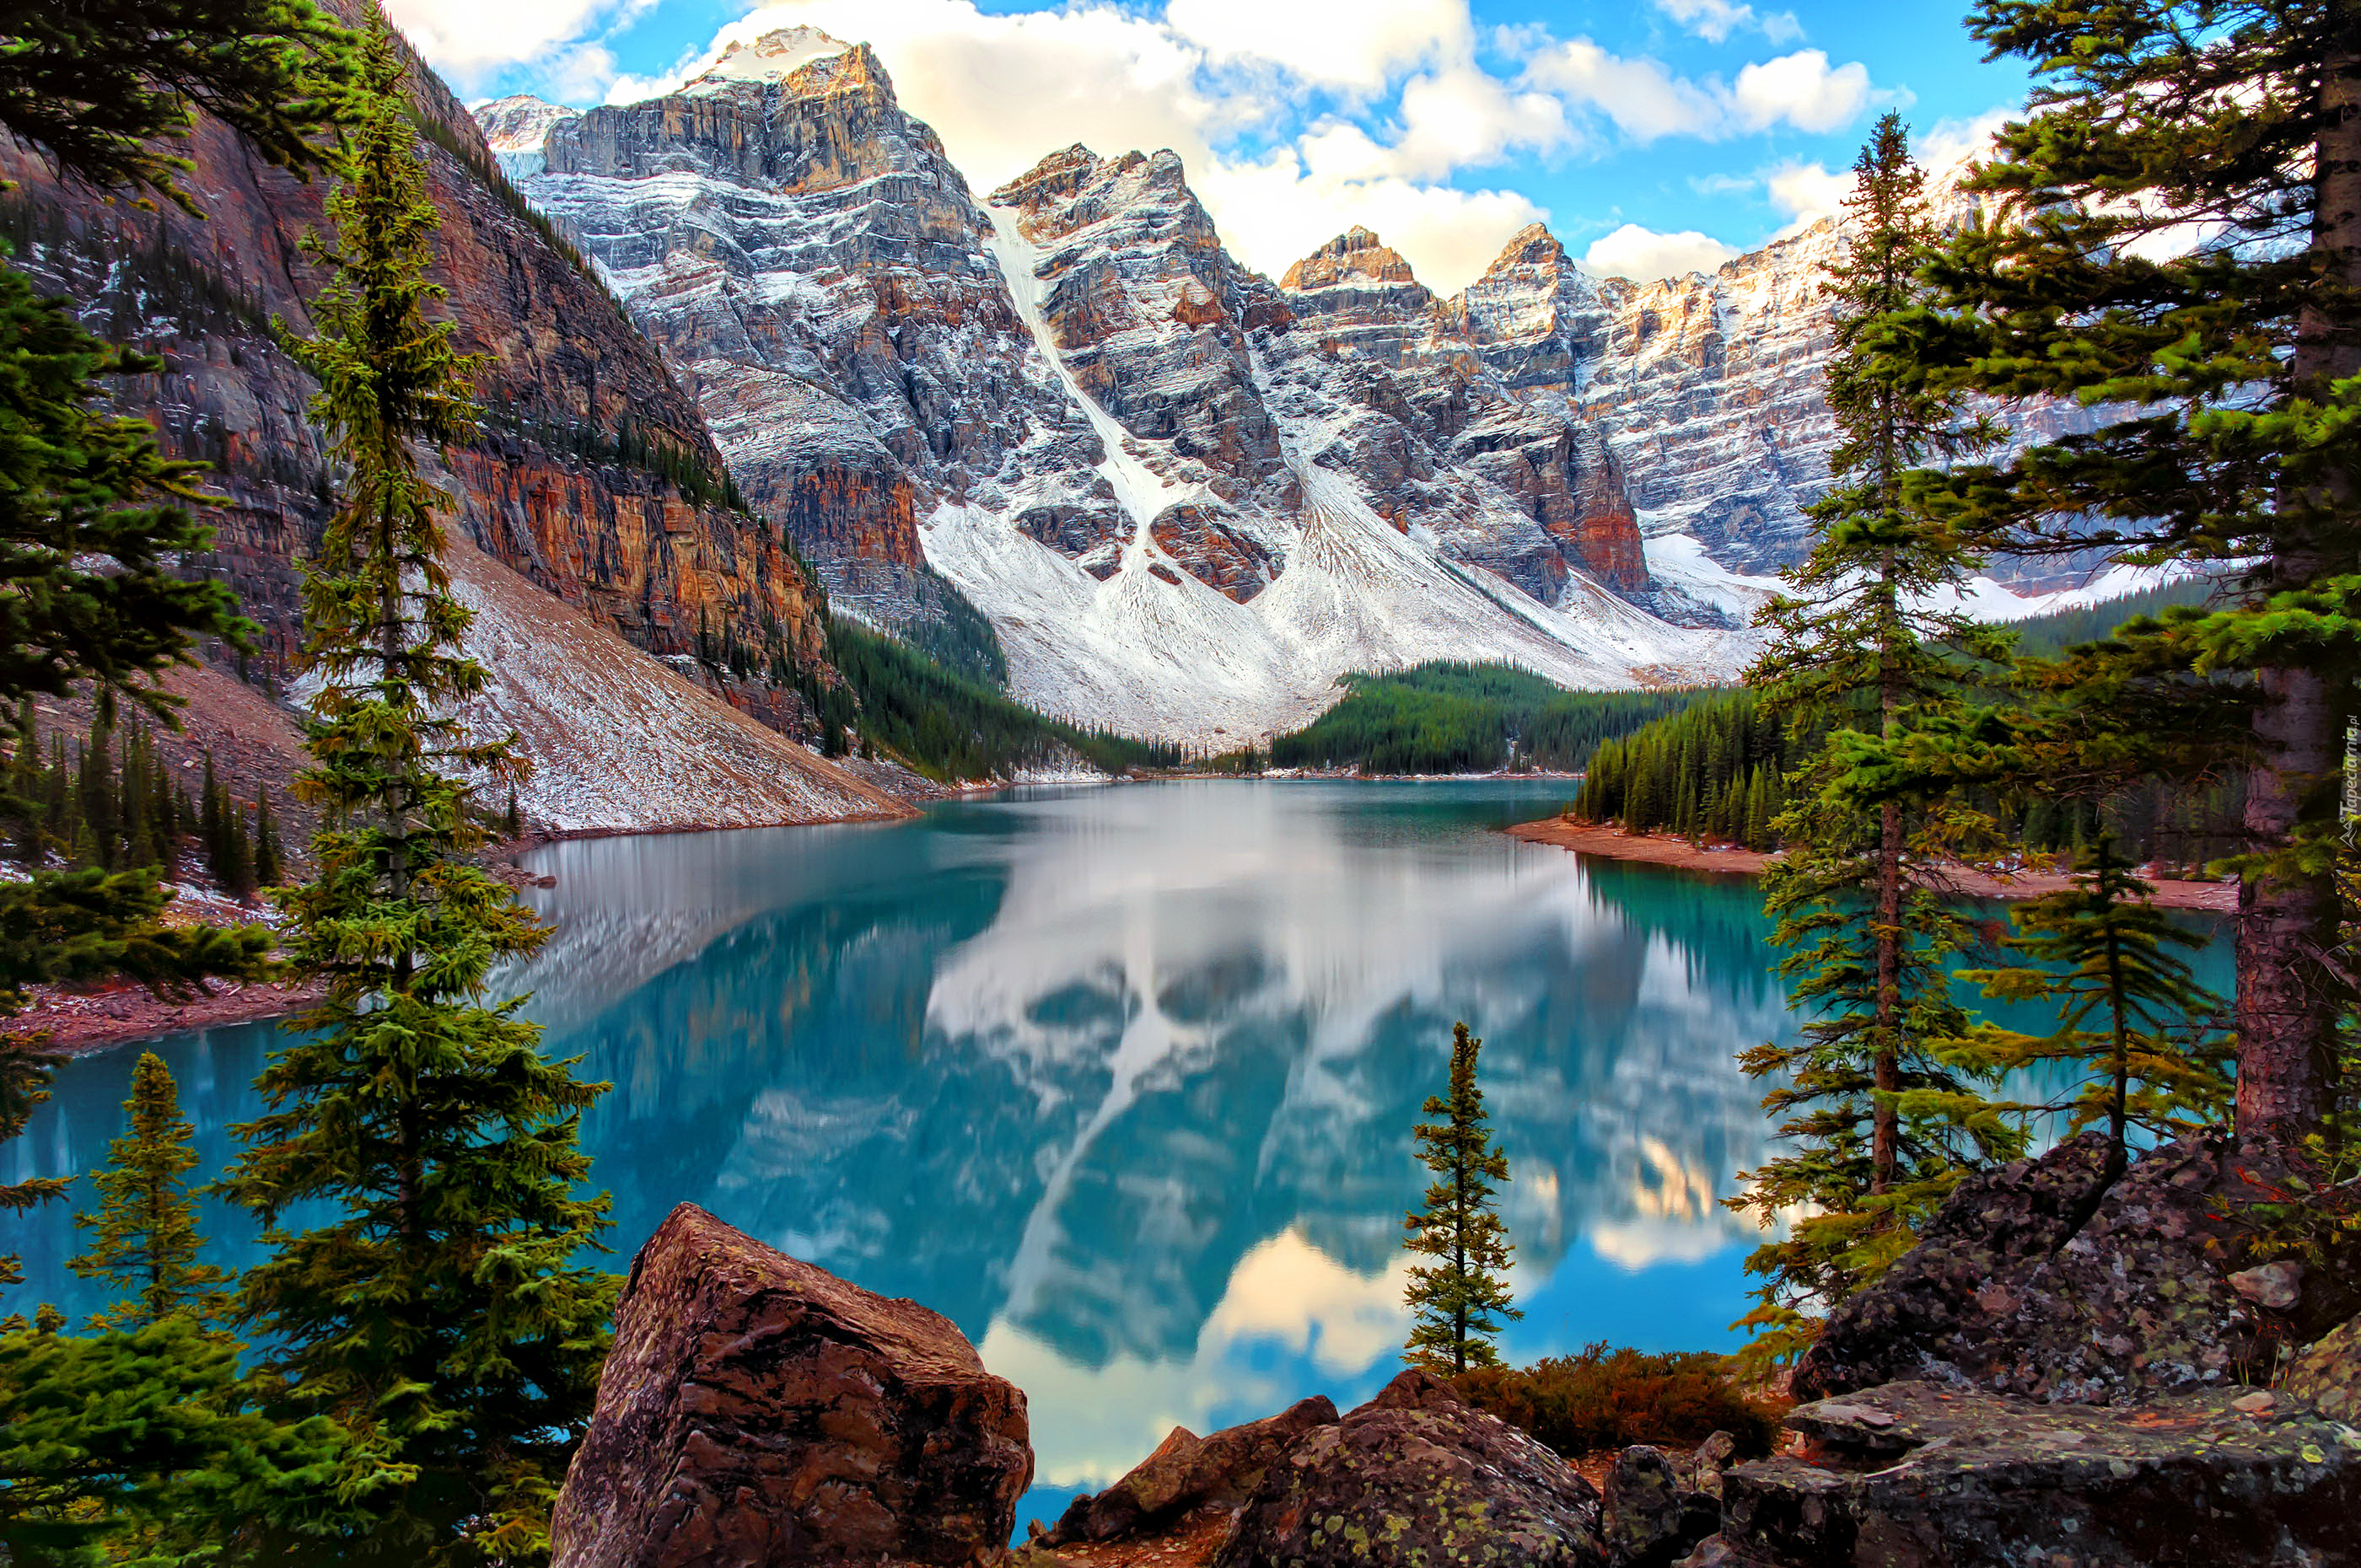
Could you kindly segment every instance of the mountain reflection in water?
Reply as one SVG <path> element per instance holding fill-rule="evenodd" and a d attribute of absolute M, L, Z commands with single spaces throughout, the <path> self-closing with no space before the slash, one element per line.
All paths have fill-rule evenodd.
<path fill-rule="evenodd" d="M 552 1047 L 617 1087 L 585 1123 L 625 1255 L 681 1200 L 879 1292 L 912 1297 L 950 1315 L 1031 1399 L 1041 1510 L 1127 1469 L 1177 1421 L 1201 1432 L 1323 1389 L 1345 1403 L 1389 1376 L 1402 1336 L 1400 1220 L 1423 1186 L 1409 1130 L 1444 1078 L 1455 1019 L 1484 1036 L 1483 1082 L 1514 1176 L 1504 1195 L 1525 1316 L 1504 1347 L 1520 1359 L 1606 1339 L 1664 1348 L 1719 1343 L 1741 1310 L 1746 1230 L 1716 1202 L 1764 1151 L 1765 1124 L 1732 1051 L 1790 1030 L 1752 883 L 1587 861 L 1491 831 L 1553 810 L 1572 786 L 1547 782 L 1453 784 L 1191 784 L 1045 793 L 940 806 L 917 824 L 601 840 L 550 846 L 532 861 L 557 882 L 536 898 L 559 935 L 522 976 Z M 86 1169 L 115 1132 L 133 1052 L 75 1061 L 11 1159 L 24 1174 Z M 169 1043 L 209 1167 L 226 1156 L 225 1123 L 255 1113 L 248 1081 L 271 1035 L 247 1027 Z M 25 1220 L 30 1299 L 97 1305 L 61 1264 L 77 1245 L 63 1205 Z M 225 1258 L 250 1254 L 250 1231 L 209 1212 Z"/>

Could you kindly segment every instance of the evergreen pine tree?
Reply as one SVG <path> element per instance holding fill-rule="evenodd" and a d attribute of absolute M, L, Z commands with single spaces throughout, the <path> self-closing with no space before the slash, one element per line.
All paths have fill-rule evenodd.
<path fill-rule="evenodd" d="M 158 864 L 163 880 L 173 881 L 180 877 L 182 864 L 181 840 L 187 830 L 191 820 L 187 804 L 168 765 L 159 755 L 156 760 L 150 786 L 159 851 Z"/>
<path fill-rule="evenodd" d="M 210 1327 L 226 1309 L 227 1270 L 198 1262 L 203 1245 L 183 1179 L 199 1162 L 191 1143 L 194 1128 L 180 1115 L 176 1084 L 166 1064 L 152 1053 L 142 1053 L 135 1071 L 130 1098 L 124 1102 L 128 1129 L 110 1145 L 108 1166 L 91 1178 L 102 1199 L 98 1212 L 76 1214 L 76 1224 L 93 1233 L 88 1250 L 68 1262 L 76 1275 L 110 1281 L 127 1295 L 91 1321 L 93 1329 L 125 1329 L 156 1324 L 179 1315 Z"/>
<path fill-rule="evenodd" d="M 502 836 L 505 840 L 513 842 L 523 837 L 523 827 L 518 796 L 514 788 L 511 788 L 502 819 Z"/>
<path fill-rule="evenodd" d="M 1913 379 L 1889 344 L 1891 323 L 1919 302 L 1915 270 L 1933 233 L 1900 117 L 1888 112 L 1860 157 L 1847 206 L 1853 231 L 1828 271 L 1836 310 L 1828 396 L 1839 433 L 1829 493 L 1809 510 L 1820 531 L 1813 550 L 1762 619 L 1775 641 L 1750 675 L 1765 711 L 1789 726 L 1835 726 L 1790 781 L 1790 805 L 1773 825 L 1787 853 L 1765 876 L 1765 889 L 1794 1006 L 1810 1016 L 1796 1044 L 1768 1043 L 1741 1054 L 1743 1069 L 1775 1085 L 1763 1100 L 1788 1142 L 1729 1203 L 1767 1223 L 1801 1210 L 1784 1235 L 1754 1250 L 1747 1267 L 1763 1279 L 1749 1325 L 1770 1335 L 1759 1354 L 1784 1355 L 1809 1329 L 1803 1309 L 1840 1300 L 1898 1255 L 1965 1167 L 2018 1146 L 1977 1092 L 1992 1072 L 1943 1057 L 1969 1025 L 1949 996 L 1948 968 L 1969 937 L 1962 917 L 1927 883 L 1930 869 L 1994 830 L 1955 795 L 1896 787 L 1910 731 L 1959 710 L 1967 683 L 2007 655 L 2004 638 L 1957 611 L 1927 608 L 1979 565 L 1957 533 L 1912 500 L 1904 482 L 1916 465 L 1949 460 L 1991 439 L 1990 427 L 1963 418 L 1960 399 Z"/>
<path fill-rule="evenodd" d="M 270 889 L 280 885 L 284 879 L 284 865 L 278 828 L 269 805 L 268 788 L 258 787 L 257 798 L 255 848 L 253 860 L 254 878 L 258 886 Z"/>
<path fill-rule="evenodd" d="M 81 1337 L 61 1334 L 53 1310 L 30 1331 L 0 1326 L 0 1559 L 27 1565 L 250 1563 L 328 1568 L 367 1536 L 374 1503 L 405 1479 L 400 1469 L 382 1464 L 332 1419 L 318 1416 L 290 1421 L 258 1407 L 262 1387 L 240 1375 L 238 1343 L 209 1332 L 185 1314 L 127 1330 Z"/>
<path fill-rule="evenodd" d="M 218 882 L 222 882 L 222 870 L 227 856 L 227 844 L 225 832 L 226 816 L 223 793 L 217 780 L 213 759 L 209 751 L 205 756 L 199 812 L 199 838 L 207 870 Z"/>
<path fill-rule="evenodd" d="M 221 1187 L 263 1220 L 271 1255 L 244 1274 L 239 1310 L 297 1398 L 360 1426 L 418 1474 L 350 1563 L 528 1560 L 546 1552 L 549 1509 L 572 1446 L 589 1415 L 619 1281 L 577 1262 L 607 1225 L 608 1199 L 577 1193 L 589 1166 L 578 1145 L 579 1113 L 602 1091 L 537 1053 L 538 1029 L 482 998 L 490 966 L 537 948 L 544 933 L 511 892 L 467 858 L 483 839 L 462 774 L 516 773 L 510 744 L 467 745 L 452 709 L 482 691 L 487 672 L 458 651 L 470 616 L 449 592 L 437 512 L 448 500 L 419 474 L 414 444 L 445 444 L 473 428 L 473 367 L 425 309 L 442 292 L 423 278 L 436 221 L 412 138 L 399 46 L 380 24 L 362 57 L 364 103 L 329 205 L 336 237 L 313 247 L 335 276 L 313 308 L 319 334 L 287 345 L 322 386 L 313 409 L 350 477 L 305 578 L 303 667 L 320 681 L 309 727 L 312 759 L 296 792 L 322 813 L 312 880 L 280 895 L 294 970 L 325 991 L 258 1080 L 268 1113 L 237 1131 L 246 1146 Z M 325 1207 L 340 1212 L 302 1231 L 284 1221 Z"/>
<path fill-rule="evenodd" d="M 214 872 L 224 890 L 240 902 L 250 901 L 257 887 L 251 840 L 236 801 L 225 791 L 223 804 L 221 855 Z"/>
<path fill-rule="evenodd" d="M 1960 234 L 1928 272 L 1940 296 L 1908 337 L 1919 371 L 1944 385 L 1994 397 L 2116 406 L 2126 415 L 2094 431 L 2031 444 L 2008 460 L 1924 478 L 1930 500 L 1999 549 L 2059 556 L 2103 547 L 2138 562 L 2236 563 L 2247 574 L 2240 600 L 2223 609 L 2173 609 L 2122 650 L 2155 675 L 2158 694 L 2202 715 L 2222 693 L 2171 669 L 2244 674 L 2231 690 L 2252 698 L 2243 750 L 2249 764 L 2237 948 L 2237 1121 L 2240 1131 L 2292 1139 L 2320 1127 L 2334 1100 L 2339 1024 L 2352 1004 L 2335 872 L 2340 775 L 2361 654 L 2361 473 L 2353 433 L 2361 411 L 2361 9 L 2356 0 L 2188 0 L 2097 7 L 2076 0 L 1980 0 L 1969 27 L 1993 51 L 2031 60 L 2037 74 L 2029 119 L 2007 127 L 1975 187 L 2001 198 L 1997 214 Z"/>
<path fill-rule="evenodd" d="M 2191 965 L 2171 949 L 2202 948 L 2206 938 L 2177 927 L 2149 899 L 2152 893 L 2103 835 L 2080 863 L 2074 886 L 2015 905 L 2010 948 L 2027 960 L 2024 965 L 1960 974 L 1997 999 L 2048 1003 L 2059 1008 L 2059 1028 L 2047 1036 L 2033 1036 L 1984 1024 L 1980 1045 L 1998 1063 L 2014 1070 L 2062 1061 L 2086 1073 L 2064 1104 L 2041 1108 L 2067 1111 L 2070 1133 L 2103 1123 L 2110 1135 L 2112 1169 L 2121 1171 L 2128 1158 L 2128 1133 L 2136 1127 L 2169 1139 L 2220 1119 L 2233 1094 L 2226 1040 L 2213 1023 L 2220 1002 L 2196 983 Z"/>
<path fill-rule="evenodd" d="M 1481 1044 L 1464 1022 L 1455 1024 L 1448 1097 L 1430 1096 L 1423 1104 L 1424 1114 L 1445 1119 L 1415 1127 L 1420 1160 L 1435 1175 L 1420 1209 L 1406 1215 L 1406 1250 L 1442 1262 L 1411 1267 L 1405 1300 L 1415 1315 L 1405 1357 L 1413 1364 L 1452 1373 L 1499 1363 L 1492 1342 L 1508 1320 L 1519 1319 L 1504 1276 L 1513 1249 L 1495 1209 L 1496 1186 L 1510 1179 L 1506 1156 L 1493 1149 L 1476 1069 Z"/>
<path fill-rule="evenodd" d="M 15 828 L 10 839 L 12 858 L 27 866 L 39 866 L 45 852 L 42 821 L 46 801 L 46 778 L 41 763 L 41 748 L 33 697 L 28 693 L 19 699 L 7 784 L 6 807 Z"/>

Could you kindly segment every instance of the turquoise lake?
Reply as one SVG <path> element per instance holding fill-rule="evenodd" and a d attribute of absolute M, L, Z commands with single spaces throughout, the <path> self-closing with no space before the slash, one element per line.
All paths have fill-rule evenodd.
<path fill-rule="evenodd" d="M 1522 1318 L 1502 1345 L 1518 1361 L 1603 1340 L 1660 1350 L 1729 1345 L 1752 1232 L 1718 1204 L 1769 1145 L 1759 1091 L 1733 1066 L 1735 1048 L 1793 1032 L 1752 883 L 1600 861 L 1509 839 L 1498 828 L 1554 812 L 1573 787 L 1563 780 L 1457 784 L 1200 783 L 1027 792 L 939 806 L 914 823 L 608 839 L 549 846 L 528 862 L 556 883 L 531 895 L 557 935 L 515 986 L 554 1051 L 616 1086 L 585 1123 L 599 1180 L 615 1193 L 615 1266 L 683 1200 L 875 1291 L 913 1298 L 948 1315 L 1029 1398 L 1038 1475 L 1026 1518 L 1118 1476 L 1179 1423 L 1202 1433 L 1321 1391 L 1349 1406 L 1390 1377 L 1402 1337 L 1400 1219 L 1424 1185 L 1410 1137 L 1422 1098 L 1443 1088 L 1455 1019 L 1483 1036 L 1482 1079 L 1513 1177 L 1504 1197 Z M 71 1061 L 24 1137 L 0 1151 L 12 1178 L 86 1171 L 116 1133 L 135 1050 Z M 164 1041 L 209 1175 L 230 1153 L 225 1126 L 257 1113 L 249 1083 L 278 1031 L 250 1025 Z M 67 1203 L 8 1221 L 28 1277 L 0 1310 L 51 1299 L 77 1317 L 104 1304 L 63 1264 L 79 1248 Z M 216 1207 L 205 1215 L 223 1262 L 251 1255 L 248 1228 Z M 2227 986 L 2226 938 L 2200 956 L 2203 979 Z"/>

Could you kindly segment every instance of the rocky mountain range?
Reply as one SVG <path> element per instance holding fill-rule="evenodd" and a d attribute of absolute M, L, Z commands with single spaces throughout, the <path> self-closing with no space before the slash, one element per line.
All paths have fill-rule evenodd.
<path fill-rule="evenodd" d="M 1482 280 L 1443 300 L 1367 229 L 1351 229 L 1272 280 L 1233 258 L 1173 154 L 1060 149 L 994 192 L 972 192 L 869 48 L 793 28 L 738 49 L 674 93 L 584 112 L 522 98 L 463 108 L 422 64 L 412 88 L 442 231 L 435 267 L 462 348 L 486 355 L 484 434 L 446 457 L 485 647 L 510 649 L 481 723 L 522 731 L 541 770 L 524 809 L 566 828 L 826 817 L 897 810 L 870 784 L 811 756 L 802 701 L 776 672 L 824 668 L 822 598 L 863 620 L 971 625 L 952 596 L 980 607 L 1005 649 L 1014 694 L 1053 715 L 1221 747 L 1301 722 L 1328 704 L 1338 674 L 1444 657 L 1510 661 L 1576 686 L 1726 678 L 1748 654 L 1743 612 L 1798 546 L 1831 434 L 1816 380 L 1828 337 L 1813 271 L 1836 237 L 1826 225 L 1702 276 L 1644 285 L 1587 277 L 1543 228 L 1517 235 Z M 165 361 L 121 391 L 175 453 L 213 462 L 225 497 L 206 570 L 230 580 L 263 629 L 248 674 L 276 690 L 295 644 L 298 565 L 324 518 L 333 476 L 303 407 L 313 388 L 271 336 L 273 316 L 300 333 L 322 276 L 298 241 L 321 221 L 320 189 L 258 164 L 224 128 L 203 122 L 192 147 L 205 218 L 107 203 L 5 152 L 0 220 L 27 269 L 100 329 Z"/>
<path fill-rule="evenodd" d="M 1686 528 L 1700 488 L 1727 500 L 1728 480 L 1649 478 L 1634 460 L 1727 442 L 1730 419 L 1692 411 L 1680 431 L 1649 410 L 1610 424 L 1589 408 L 1602 382 L 1638 383 L 1660 404 L 1714 402 L 1671 366 L 1726 357 L 1646 291 L 1590 280 L 1538 229 L 1520 236 L 1487 278 L 1455 301 L 1437 300 L 1373 234 L 1355 229 L 1272 281 L 1232 258 L 1174 155 L 1063 149 L 979 200 L 928 127 L 902 110 L 874 51 L 800 27 L 763 37 L 666 97 L 575 115 L 524 98 L 480 105 L 479 119 L 529 200 L 591 258 L 694 396 L 749 501 L 784 521 L 844 607 L 886 623 L 927 612 L 932 579 L 948 579 L 994 623 L 1018 696 L 1052 710 L 1130 729 L 1193 737 L 1264 732 L 1317 711 L 1345 671 L 1445 656 L 1506 658 L 1578 685 L 1727 675 L 1744 652 L 1727 629 L 1744 595 L 1676 546 L 1656 570 L 1645 533 Z M 1796 479 L 1747 474 L 1759 513 L 1793 517 Z M 1776 565 L 1778 543 L 1739 521 L 1741 569 Z"/>
<path fill-rule="evenodd" d="M 1341 673 L 1445 656 L 1511 660 L 1571 685 L 1606 686 L 1728 677 L 1752 651 L 1743 616 L 1802 546 L 1833 436 L 1818 378 L 1831 340 L 1817 273 L 1839 236 L 1826 222 L 1703 275 L 1644 284 L 1587 276 L 1543 226 L 1517 234 L 1483 277 L 1453 298 L 1438 298 L 1374 232 L 1352 228 L 1271 280 L 1232 257 L 1174 154 L 1061 149 L 986 196 L 972 192 L 931 129 L 901 108 L 873 49 L 796 27 L 741 46 L 669 95 L 577 112 L 523 97 L 478 106 L 489 141 L 530 202 L 588 255 L 691 393 L 749 501 L 786 526 L 844 608 L 887 625 L 928 613 L 946 581 L 984 611 L 1007 651 L 1013 690 L 1038 707 L 1129 730 L 1198 739 L 1268 732 L 1319 710 Z"/>

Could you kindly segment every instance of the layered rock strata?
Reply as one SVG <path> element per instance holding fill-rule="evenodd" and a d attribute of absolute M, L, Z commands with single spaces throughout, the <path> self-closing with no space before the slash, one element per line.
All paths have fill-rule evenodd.
<path fill-rule="evenodd" d="M 903 112 L 873 52 L 795 27 L 739 49 L 675 94 L 552 119 L 538 150 L 544 167 L 524 188 L 595 258 L 697 399 L 748 500 L 784 525 L 821 565 L 834 591 L 895 615 L 914 607 L 924 561 L 917 527 L 918 503 L 961 496 L 985 478 L 1085 469 L 1099 457 L 1095 440 L 1031 347 L 988 251 L 991 227 L 931 129 Z"/>
<path fill-rule="evenodd" d="M 742 489 L 784 520 L 841 598 L 877 620 L 923 613 L 928 567 L 961 588 L 995 623 L 1019 693 L 1050 707 L 1141 731 L 1252 734 L 1316 711 L 1345 671 L 1451 655 L 1508 659 L 1577 685 L 1617 685 L 1727 667 L 1728 650 L 1663 625 L 1613 594 L 1643 592 L 1648 572 L 1620 467 L 1595 433 L 1519 400 L 1461 345 L 1442 349 L 1388 316 L 1400 258 L 1374 293 L 1352 282 L 1375 238 L 1338 249 L 1316 331 L 1298 328 L 1295 297 L 1230 258 L 1174 155 L 1060 150 L 979 204 L 929 129 L 899 108 L 883 66 L 867 48 L 791 28 L 739 48 L 675 93 L 568 117 L 510 101 L 485 106 L 511 159 L 542 159 L 524 188 L 591 255 L 697 396 Z"/>
<path fill-rule="evenodd" d="M 552 1533 L 556 1568 L 814 1568 L 832 1564 L 994 1564 L 1001 1562 L 1032 1468 L 1024 1395 L 984 1371 L 973 1349 L 949 1321 L 912 1302 L 880 1298 L 757 1243 L 693 1205 L 680 1205 L 635 1257 L 617 1314 L 615 1343 L 602 1374 L 597 1408 L 556 1503 Z"/>

